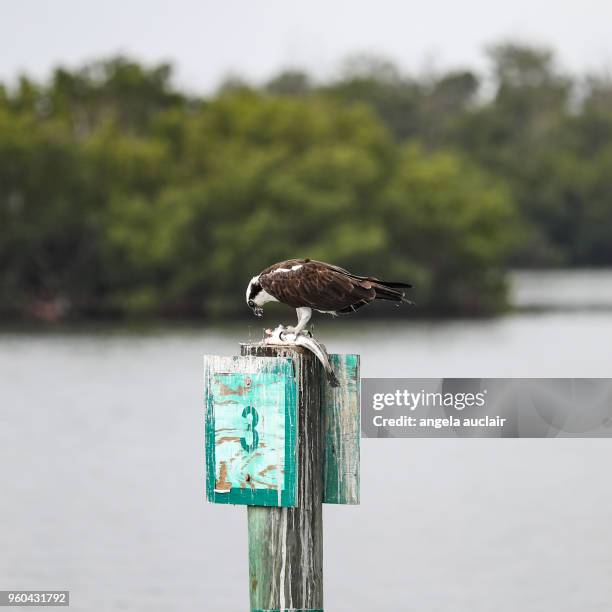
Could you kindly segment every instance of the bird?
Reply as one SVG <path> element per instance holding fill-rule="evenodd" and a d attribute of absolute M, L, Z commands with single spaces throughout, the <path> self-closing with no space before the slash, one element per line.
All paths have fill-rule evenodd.
<path fill-rule="evenodd" d="M 296 309 L 297 325 L 285 327 L 286 331 L 298 334 L 303 333 L 312 315 L 313 310 L 334 315 L 351 313 L 376 300 L 386 300 L 401 303 L 413 304 L 405 296 L 405 290 L 412 287 L 410 283 L 385 281 L 373 277 L 356 275 L 338 266 L 323 262 L 306 258 L 307 259 L 291 259 L 273 264 L 251 279 L 246 290 L 246 302 L 256 316 L 263 316 L 263 305 L 268 302 L 280 302 Z"/>

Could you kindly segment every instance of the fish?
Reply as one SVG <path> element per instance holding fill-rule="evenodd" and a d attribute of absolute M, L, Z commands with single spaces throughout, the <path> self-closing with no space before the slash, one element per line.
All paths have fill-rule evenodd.
<path fill-rule="evenodd" d="M 269 329 L 265 330 L 264 344 L 299 346 L 307 349 L 315 355 L 322 365 L 325 371 L 328 382 L 332 387 L 338 387 L 340 383 L 331 365 L 328 354 L 324 346 L 314 338 L 311 334 L 302 332 L 297 334 L 286 329 L 284 325 L 280 325 L 273 330 Z"/>

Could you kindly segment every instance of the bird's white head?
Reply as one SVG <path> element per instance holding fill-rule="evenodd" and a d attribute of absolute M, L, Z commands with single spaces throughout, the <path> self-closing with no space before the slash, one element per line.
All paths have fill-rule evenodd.
<path fill-rule="evenodd" d="M 259 276 L 254 276 L 249 283 L 246 292 L 246 300 L 247 304 L 253 311 L 255 315 L 260 317 L 263 316 L 263 306 L 266 302 L 273 301 L 277 301 L 276 299 L 264 290 L 259 281 Z"/>

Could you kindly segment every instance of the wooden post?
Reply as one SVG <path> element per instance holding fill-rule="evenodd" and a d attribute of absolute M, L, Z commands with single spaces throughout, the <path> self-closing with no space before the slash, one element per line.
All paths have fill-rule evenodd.
<path fill-rule="evenodd" d="M 301 347 L 252 344 L 243 344 L 240 354 L 262 357 L 289 357 L 293 360 L 297 382 L 298 421 L 297 456 L 297 506 L 293 508 L 248 506 L 250 605 L 252 612 L 323 611 L 323 529 L 322 522 L 324 442 L 322 432 L 321 402 L 323 395 L 323 377 L 320 364 L 313 354 Z"/>
<path fill-rule="evenodd" d="M 212 503 L 248 505 L 250 589 L 250 608 L 252 612 L 323 612 L 322 532 L 322 503 L 359 504 L 359 392 L 359 355 L 330 355 L 330 361 L 340 385 L 331 387 L 317 358 L 306 349 L 292 345 L 275 345 L 259 343 L 241 345 L 241 357 L 204 356 L 204 380 L 206 471 L 206 496 Z"/>

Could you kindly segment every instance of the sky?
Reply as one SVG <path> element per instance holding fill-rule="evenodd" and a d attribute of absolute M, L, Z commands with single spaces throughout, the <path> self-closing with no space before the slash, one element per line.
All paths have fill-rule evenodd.
<path fill-rule="evenodd" d="M 606 0 L 423 0 L 416 2 L 409 0 L 309 0 L 297 3 L 286 0 L 108 0 L 93 2 L 89 0 L 0 0 L 0 81 L 12 82 L 21 71 L 38 78 L 46 77 L 56 65 L 75 67 L 87 61 L 123 53 L 148 63 L 170 61 L 176 66 L 176 84 L 195 93 L 210 93 L 227 75 L 241 75 L 260 83 L 283 68 L 303 67 L 320 80 L 338 73 L 344 58 L 354 53 L 369 53 L 390 58 L 407 71 L 418 72 L 427 68 L 445 69 L 467 66 L 485 70 L 484 47 L 501 39 L 539 43 L 556 49 L 561 65 L 572 72 L 605 70 L 612 66 L 612 1 Z"/>

